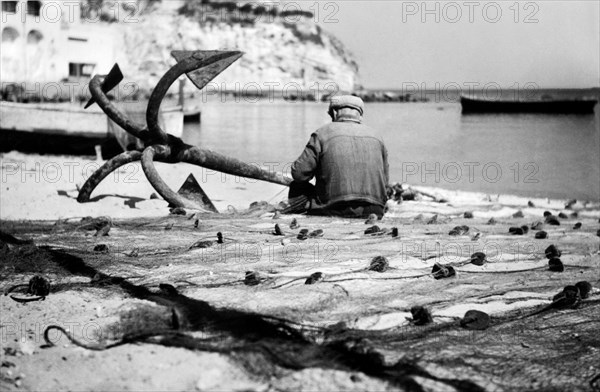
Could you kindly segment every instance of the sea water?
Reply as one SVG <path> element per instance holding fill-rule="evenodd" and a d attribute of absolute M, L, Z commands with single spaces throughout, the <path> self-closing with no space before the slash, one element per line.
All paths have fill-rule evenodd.
<path fill-rule="evenodd" d="M 600 200 L 600 150 L 599 109 L 597 104 L 595 114 L 584 115 L 508 114 L 488 114 L 462 115 L 460 104 L 455 102 L 427 102 L 423 103 L 366 103 L 364 123 L 380 131 L 388 149 L 391 181 L 450 189 L 485 192 L 493 195 L 506 193 L 532 197 L 567 198 L 596 201 Z M 289 166 L 300 154 L 312 132 L 329 121 L 326 103 L 273 101 L 248 102 L 247 98 L 202 103 L 202 124 L 186 124 L 183 136 L 186 142 L 207 148 L 277 171 L 289 172 Z"/>

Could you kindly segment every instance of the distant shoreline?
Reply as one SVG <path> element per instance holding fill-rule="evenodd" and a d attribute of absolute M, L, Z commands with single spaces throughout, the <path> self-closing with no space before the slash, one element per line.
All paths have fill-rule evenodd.
<path fill-rule="evenodd" d="M 402 89 L 383 89 L 365 88 L 351 92 L 316 90 L 296 91 L 295 89 L 262 91 L 258 94 L 254 93 L 252 89 L 228 90 L 209 92 L 204 90 L 185 95 L 185 99 L 194 101 L 200 96 L 208 97 L 212 96 L 220 99 L 241 98 L 248 102 L 255 103 L 269 101 L 291 101 L 328 102 L 331 96 L 341 94 L 350 94 L 360 97 L 366 102 L 403 102 L 407 103 L 436 101 L 452 103 L 459 102 L 461 95 L 469 95 L 482 96 L 492 100 L 497 99 L 572 99 L 591 98 L 600 99 L 600 88 L 546 88 L 500 89 L 496 87 L 485 89 L 461 89 L 448 86 L 437 89 L 425 88 L 421 89 L 416 85 Z M 1 101 L 31 103 L 85 103 L 90 97 L 90 93 L 86 88 L 79 91 L 68 84 L 64 84 L 64 88 L 60 88 L 61 84 L 56 82 L 57 88 L 48 89 L 35 87 L 39 85 L 31 84 L 6 83 L 1 85 L 0 96 Z M 138 90 L 132 90 L 130 86 L 124 86 L 108 94 L 111 99 L 117 102 L 147 101 L 150 95 L 150 91 Z M 173 101 L 178 98 L 176 93 L 168 93 L 165 99 Z"/>

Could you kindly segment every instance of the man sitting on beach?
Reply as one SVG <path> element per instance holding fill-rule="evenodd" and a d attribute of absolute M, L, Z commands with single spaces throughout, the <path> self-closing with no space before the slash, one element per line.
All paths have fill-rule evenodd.
<path fill-rule="evenodd" d="M 389 170 L 386 148 L 382 140 L 372 128 L 361 124 L 364 107 L 363 100 L 354 96 L 341 96 L 332 98 L 328 112 L 333 122 L 322 127 L 312 134 L 306 147 L 298 159 L 292 164 L 291 171 L 294 180 L 291 184 L 288 197 L 290 204 L 283 213 L 299 213 L 306 212 L 313 215 L 321 215 L 365 218 L 372 214 L 382 217 L 386 200 L 386 186 L 389 181 Z M 314 186 L 308 182 L 315 176 L 317 181 Z"/>

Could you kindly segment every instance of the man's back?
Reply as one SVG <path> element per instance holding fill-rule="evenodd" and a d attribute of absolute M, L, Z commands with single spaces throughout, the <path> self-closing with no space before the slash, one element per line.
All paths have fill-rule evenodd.
<path fill-rule="evenodd" d="M 302 182 L 310 180 L 314 174 L 316 178 L 316 197 L 320 204 L 330 206 L 337 203 L 350 202 L 364 202 L 377 205 L 384 206 L 386 199 L 386 191 L 385 187 L 388 182 L 388 171 L 387 152 L 383 142 L 372 128 L 353 121 L 337 121 L 324 126 L 313 133 L 304 152 L 292 166 L 292 173 L 294 180 Z"/>

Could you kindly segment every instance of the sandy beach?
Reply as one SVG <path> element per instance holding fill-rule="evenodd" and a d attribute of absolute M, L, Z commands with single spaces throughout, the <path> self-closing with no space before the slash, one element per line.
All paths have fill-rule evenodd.
<path fill-rule="evenodd" d="M 131 164 L 124 166 L 104 180 L 91 196 L 95 203 L 81 204 L 76 201 L 78 190 L 95 170 L 105 162 L 79 157 L 29 155 L 16 152 L 11 152 L 0 156 L 2 164 L 2 200 L 0 216 L 4 220 L 50 220 L 102 215 L 117 216 L 121 218 L 150 217 L 164 216 L 168 205 L 164 200 L 150 199 L 151 195 L 156 192 L 148 182 L 139 164 Z M 157 163 L 156 168 L 169 186 L 176 190 L 181 186 L 189 174 L 193 174 L 200 185 L 209 196 L 219 211 L 226 211 L 229 205 L 239 209 L 249 208 L 250 202 L 264 200 L 276 203 L 288 197 L 283 186 L 227 175 L 211 170 L 187 164 L 172 165 Z"/>
<path fill-rule="evenodd" d="M 2 365 L 0 383 L 3 390 L 242 390 L 249 391 L 304 390 L 416 390 L 484 390 L 565 389 L 588 390 L 598 387 L 600 344 L 597 335 L 599 325 L 600 204 L 581 200 L 565 208 L 566 201 L 416 187 L 446 200 L 440 204 L 427 199 L 390 203 L 383 220 L 374 222 L 298 215 L 280 216 L 265 205 L 248 210 L 251 202 L 266 201 L 273 206 L 286 198 L 285 187 L 224 176 L 187 165 L 157 164 L 158 170 L 174 190 L 192 173 L 222 214 L 170 215 L 166 201 L 149 198 L 153 192 L 138 164 L 127 165 L 97 188 L 90 203 L 77 203 L 77 189 L 101 162 L 82 158 L 29 155 L 13 152 L 2 155 L 1 230 L 20 239 L 31 239 L 33 243 L 2 241 L 2 289 L 28 281 L 33 275 L 44 275 L 53 285 L 46 300 L 23 304 L 1 297 Z M 97 352 L 77 346 L 56 329 L 50 333 L 51 346 L 43 336 L 47 326 L 57 324 L 88 345 L 117 343 L 125 332 L 147 327 L 176 330 Z M 548 304 L 564 286 L 588 280 L 593 290 L 578 306 L 524 317 Z M 458 324 L 468 310 L 481 310 L 492 317 L 487 330 L 465 329 Z M 545 250 L 552 244 L 562 251 L 563 272 L 549 271 Z M 548 238 L 535 239 L 534 222 L 544 222 L 544 211 L 563 216 L 557 226 L 542 224 Z M 433 318 L 432 324 L 416 325 L 411 307 L 426 306 Z M 456 276 L 435 280 L 431 273 L 433 265 L 454 265 Z M 95 236 L 92 222 L 111 221 L 108 236 Z M 371 261 L 381 255 L 388 263 L 381 273 L 369 268 Z M 324 231 L 304 241 L 296 237 L 301 229 Z M 487 255 L 483 266 L 468 262 L 476 251 Z M 509 227 L 529 227 L 521 236 L 509 234 Z M 383 232 L 367 235 L 364 231 L 376 224 Z M 449 235 L 456 226 L 469 227 L 456 235 Z M 275 223 L 283 230 L 282 236 L 273 235 Z M 224 243 L 217 243 L 216 232 L 222 232 Z M 392 228 L 398 228 L 398 237 L 391 236 Z M 299 227 L 289 227 L 295 218 Z"/>

